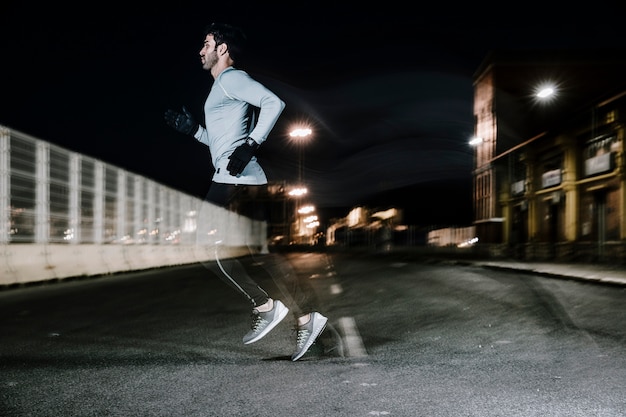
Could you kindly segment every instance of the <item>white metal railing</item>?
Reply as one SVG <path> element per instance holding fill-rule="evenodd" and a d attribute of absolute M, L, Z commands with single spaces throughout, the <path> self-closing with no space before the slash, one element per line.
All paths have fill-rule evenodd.
<path fill-rule="evenodd" d="M 197 246 L 199 216 L 218 217 L 227 223 L 228 241 L 224 243 L 233 247 L 265 244 L 263 233 L 266 229 L 249 219 L 236 215 L 202 200 L 158 183 L 150 179 L 95 159 L 60 147 L 0 125 L 0 246 L 33 245 L 46 246 L 110 245 L 164 247 Z M 6 268 L 5 275 L 16 268 Z M 161 266 L 157 260 L 154 266 Z"/>

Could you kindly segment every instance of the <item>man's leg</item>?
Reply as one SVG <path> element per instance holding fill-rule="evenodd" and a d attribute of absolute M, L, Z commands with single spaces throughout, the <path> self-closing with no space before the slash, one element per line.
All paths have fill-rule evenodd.
<path fill-rule="evenodd" d="M 313 288 L 306 280 L 299 278 L 289 263 L 283 256 L 276 254 L 268 254 L 255 258 L 272 278 L 276 286 L 280 290 L 282 297 L 292 309 L 295 318 L 297 334 L 296 348 L 291 358 L 293 362 L 298 360 L 306 353 L 326 327 L 327 318 L 317 311 L 318 300 Z"/>
<path fill-rule="evenodd" d="M 253 305 L 253 317 L 251 329 L 243 338 L 245 345 L 259 340 L 275 327 L 287 314 L 289 310 L 282 302 L 270 298 L 268 294 L 251 276 L 240 259 L 223 256 L 225 225 L 214 219 L 202 219 L 200 223 L 203 229 L 199 233 L 205 236 L 210 236 L 206 243 L 213 248 L 214 261 L 203 262 L 205 266 L 219 277 L 236 291 L 242 295 Z M 212 204 L 229 209 L 237 207 L 238 194 L 244 189 L 233 185 L 212 183 L 206 201 Z M 253 254 L 250 250 L 249 255 Z"/>

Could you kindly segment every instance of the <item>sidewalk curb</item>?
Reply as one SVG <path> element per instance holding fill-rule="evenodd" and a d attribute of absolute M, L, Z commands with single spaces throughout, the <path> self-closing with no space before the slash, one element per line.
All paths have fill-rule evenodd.
<path fill-rule="evenodd" d="M 605 277 L 597 276 L 597 272 L 595 273 L 586 272 L 579 270 L 577 274 L 562 272 L 556 272 L 539 269 L 530 266 L 523 266 L 501 265 L 493 263 L 479 263 L 476 264 L 486 269 L 501 270 L 537 275 L 549 278 L 573 280 L 596 284 L 626 287 L 626 277 L 615 277 L 607 276 Z"/>

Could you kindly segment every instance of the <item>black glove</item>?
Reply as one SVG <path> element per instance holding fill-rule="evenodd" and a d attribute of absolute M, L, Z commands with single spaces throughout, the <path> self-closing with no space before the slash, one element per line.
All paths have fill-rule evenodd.
<path fill-rule="evenodd" d="M 244 144 L 241 145 L 235 149 L 229 158 L 230 160 L 227 166 L 227 169 L 231 175 L 236 176 L 242 173 L 247 164 L 248 164 L 256 151 L 259 147 L 259 144 L 251 138 L 247 138 Z"/>
<path fill-rule="evenodd" d="M 183 113 L 179 113 L 169 109 L 165 113 L 165 120 L 167 124 L 179 132 L 184 134 L 191 135 L 195 134 L 197 131 L 199 126 L 187 109 L 183 105 Z"/>

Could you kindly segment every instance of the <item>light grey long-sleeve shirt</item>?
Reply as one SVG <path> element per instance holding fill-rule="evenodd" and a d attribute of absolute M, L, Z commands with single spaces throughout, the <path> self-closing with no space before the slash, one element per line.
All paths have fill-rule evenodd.
<path fill-rule="evenodd" d="M 260 83 L 252 78 L 244 71 L 229 67 L 220 73 L 215 80 L 204 105 L 205 127 L 200 126 L 194 137 L 202 143 L 208 146 L 215 171 L 212 181 L 220 183 L 254 185 L 267 184 L 266 174 L 254 156 L 239 176 L 232 176 L 226 169 L 229 161 L 229 157 L 238 146 L 244 143 L 247 137 L 254 139 L 259 145 L 265 142 L 276 123 L 285 106 L 282 100 Z M 258 119 L 255 124 L 253 113 L 255 107 L 258 112 Z"/>

